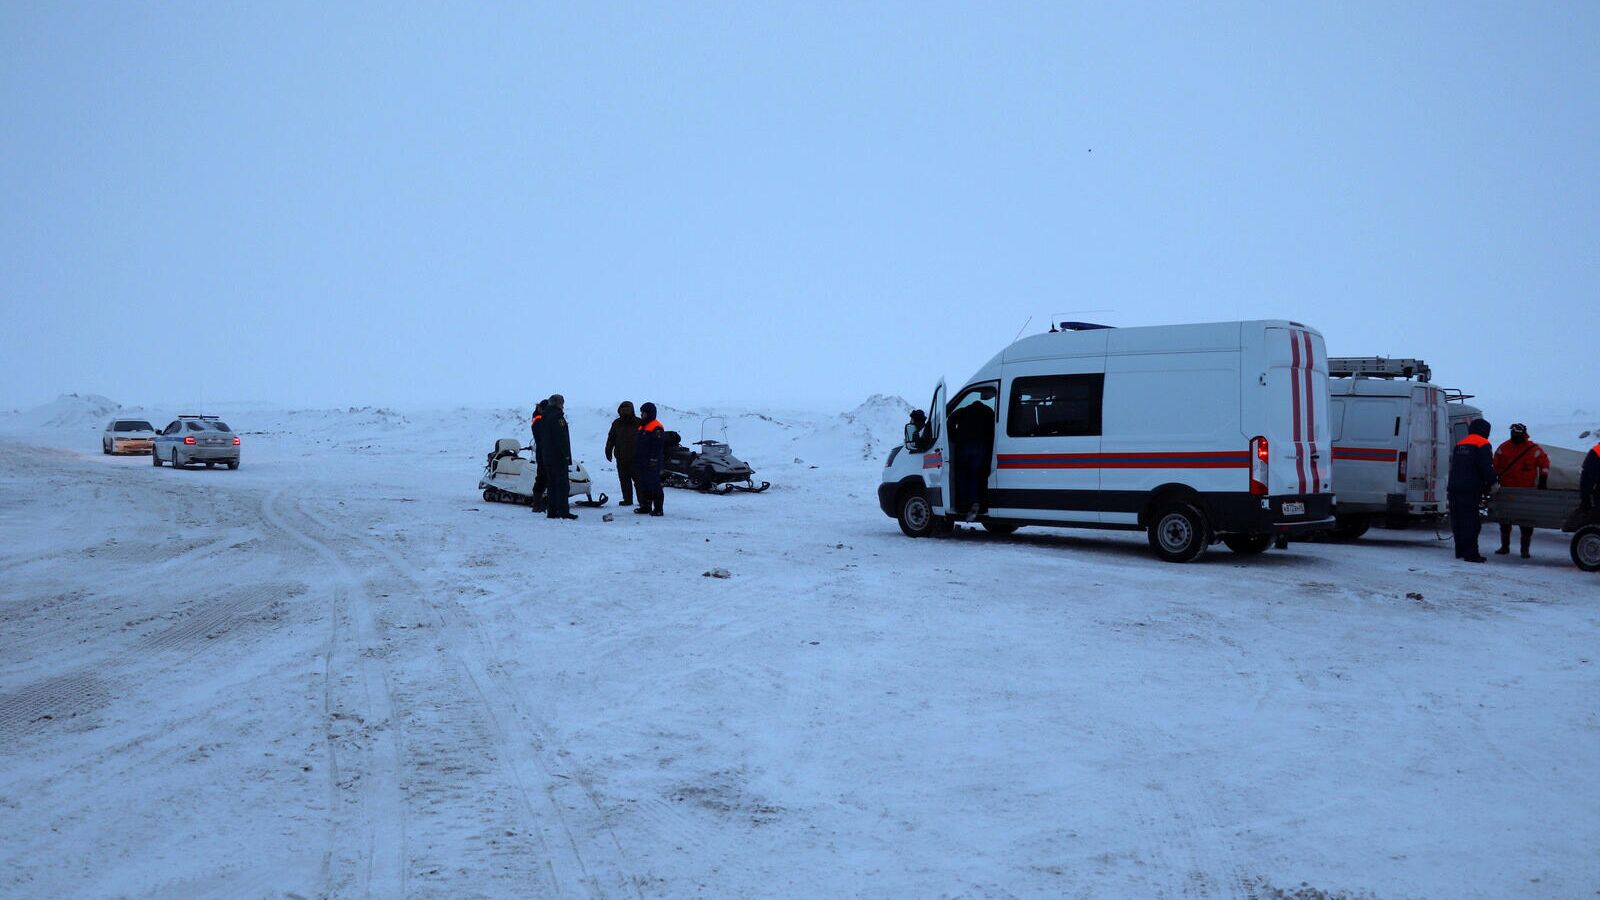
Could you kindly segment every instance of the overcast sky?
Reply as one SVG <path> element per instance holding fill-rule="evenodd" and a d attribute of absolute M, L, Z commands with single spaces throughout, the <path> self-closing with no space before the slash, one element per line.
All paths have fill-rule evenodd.
<path fill-rule="evenodd" d="M 1127 325 L 1283 316 L 1319 326 L 1334 354 L 1422 355 L 1442 382 L 1480 393 L 1505 415 L 1600 402 L 1600 3 L 1172 5 L 1136 9 L 1121 3 L 966 4 L 294 4 L 2 3 L 0 16 L 0 405 L 28 407 L 66 391 L 96 391 L 126 403 L 262 400 L 296 404 L 522 404 L 556 390 L 587 406 L 634 400 L 846 408 L 873 392 L 901 393 L 920 406 L 940 374 L 961 381 L 1024 326 L 1037 331 L 1054 315 Z"/>

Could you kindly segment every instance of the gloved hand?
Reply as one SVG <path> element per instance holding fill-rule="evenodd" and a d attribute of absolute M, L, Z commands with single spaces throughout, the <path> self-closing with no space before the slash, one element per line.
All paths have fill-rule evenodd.
<path fill-rule="evenodd" d="M 1548 473 L 1541 473 L 1538 479 L 1537 485 L 1537 489 L 1544 490 L 1548 489 Z"/>

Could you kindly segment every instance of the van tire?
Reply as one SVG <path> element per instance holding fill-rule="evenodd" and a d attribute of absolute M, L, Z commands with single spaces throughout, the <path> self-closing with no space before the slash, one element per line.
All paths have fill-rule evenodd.
<path fill-rule="evenodd" d="M 1020 526 L 1012 523 L 1000 522 L 985 520 L 981 523 L 984 530 L 990 534 L 1003 537 L 1013 535 Z"/>
<path fill-rule="evenodd" d="M 901 492 L 897 502 L 897 521 L 904 535 L 915 538 L 932 536 L 935 528 L 935 518 L 931 505 L 923 492 L 915 489 L 908 489 Z"/>
<path fill-rule="evenodd" d="M 1232 534 L 1222 537 L 1223 543 L 1232 551 L 1241 555 L 1255 555 L 1265 552 L 1274 542 L 1274 536 L 1267 534 Z"/>
<path fill-rule="evenodd" d="M 1159 558 L 1165 561 L 1181 563 L 1193 561 L 1202 554 L 1209 542 L 1209 536 L 1204 517 L 1198 509 L 1188 503 L 1170 503 L 1157 508 L 1152 517 L 1148 532 L 1149 543 Z"/>
<path fill-rule="evenodd" d="M 1331 536 L 1338 541 L 1354 541 L 1363 536 L 1369 529 L 1372 524 L 1369 516 L 1347 516 L 1337 517 Z"/>

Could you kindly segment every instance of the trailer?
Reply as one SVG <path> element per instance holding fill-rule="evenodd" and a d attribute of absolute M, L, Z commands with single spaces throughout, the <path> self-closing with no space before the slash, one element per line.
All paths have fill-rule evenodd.
<path fill-rule="evenodd" d="M 1488 520 L 1495 523 L 1555 530 L 1573 534 L 1570 550 L 1573 563 L 1585 571 L 1600 571 L 1600 510 L 1581 509 L 1578 490 L 1545 490 L 1533 488 L 1500 488 L 1489 501 Z"/>

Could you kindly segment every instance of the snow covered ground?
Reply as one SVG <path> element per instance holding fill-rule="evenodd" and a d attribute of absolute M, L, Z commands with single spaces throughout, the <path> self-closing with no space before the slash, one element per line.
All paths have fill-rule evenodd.
<path fill-rule="evenodd" d="M 732 446 L 775 485 L 767 495 L 710 497 L 669 490 L 664 520 L 580 510 L 580 522 L 555 522 L 477 497 L 475 482 L 494 438 L 527 435 L 523 411 L 218 408 L 245 437 L 241 470 L 176 470 L 98 453 L 105 398 L 88 396 L 0 419 L 0 893 L 9 896 L 758 896 L 1583 897 L 1600 886 L 1600 581 L 1571 567 L 1560 535 L 1540 534 L 1533 559 L 1461 565 L 1432 532 L 1375 532 L 1357 545 L 1300 545 L 1245 562 L 1220 549 L 1187 567 L 1156 562 L 1138 535 L 1029 529 L 1014 537 L 910 541 L 875 506 L 879 465 L 904 416 L 899 400 L 877 397 L 848 414 L 731 415 Z M 575 411 L 573 439 L 603 489 L 618 493 L 600 453 L 608 410 Z M 664 409 L 666 424 L 695 435 L 694 414 Z"/>

